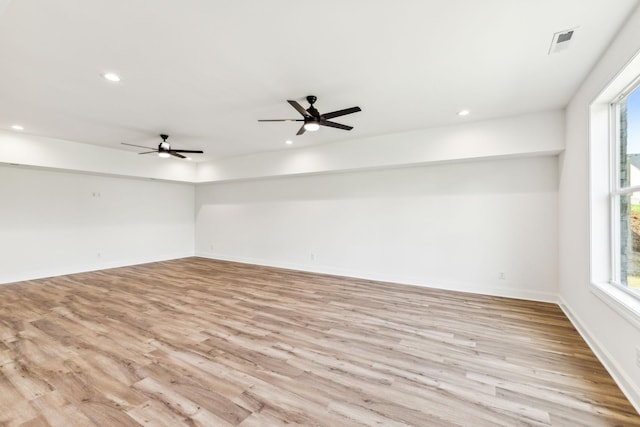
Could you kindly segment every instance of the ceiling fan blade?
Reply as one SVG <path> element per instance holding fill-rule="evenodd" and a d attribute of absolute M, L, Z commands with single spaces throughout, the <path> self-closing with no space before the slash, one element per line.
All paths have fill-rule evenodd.
<path fill-rule="evenodd" d="M 304 119 L 264 119 L 260 120 L 257 121 L 261 122 L 293 122 L 304 121 Z"/>
<path fill-rule="evenodd" d="M 302 116 L 307 118 L 312 116 L 296 101 L 292 100 L 287 100 L 288 103 L 295 108 Z"/>
<path fill-rule="evenodd" d="M 156 153 L 159 151 L 157 150 L 152 150 L 154 151 L 150 151 L 139 153 L 137 154 L 145 154 Z"/>
<path fill-rule="evenodd" d="M 181 153 L 198 153 L 202 154 L 204 152 L 201 150 L 188 150 L 174 149 L 169 150 L 172 152 Z"/>
<path fill-rule="evenodd" d="M 186 157 L 178 153 L 174 150 L 168 150 L 170 151 L 165 151 L 169 154 L 176 157 L 184 159 Z"/>
<path fill-rule="evenodd" d="M 326 120 L 321 120 L 320 122 L 319 120 L 319 125 L 331 127 L 340 129 L 344 130 L 348 130 L 348 131 L 353 129 L 353 127 Z"/>
<path fill-rule="evenodd" d="M 306 125 L 303 124 L 299 130 L 296 135 L 300 135 L 304 134 L 306 130 L 304 126 Z"/>
<path fill-rule="evenodd" d="M 123 145 L 131 146 L 135 147 L 148 149 L 152 149 L 151 147 L 147 147 L 133 144 L 125 143 L 120 143 Z"/>
<path fill-rule="evenodd" d="M 355 106 L 357 107 L 353 107 L 328 113 L 322 115 L 322 118 L 327 119 L 329 119 L 345 115 L 350 114 L 361 111 L 361 107 Z"/>

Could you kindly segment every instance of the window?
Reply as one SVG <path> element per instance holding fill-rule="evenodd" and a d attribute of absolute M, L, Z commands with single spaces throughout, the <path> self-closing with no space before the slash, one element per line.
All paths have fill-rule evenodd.
<path fill-rule="evenodd" d="M 640 216 L 640 51 L 616 75 L 589 104 L 589 239 L 590 291 L 633 324 L 640 329 L 640 230 L 638 222 Z M 575 113 L 579 124 L 579 112 L 575 110 L 569 113 Z"/>
<path fill-rule="evenodd" d="M 614 121 L 615 138 L 611 138 L 615 146 L 611 157 L 613 161 L 611 177 L 611 182 L 612 254 L 612 282 L 622 286 L 634 294 L 640 297 L 640 87 L 636 86 L 631 90 L 626 90 L 612 106 Z"/>

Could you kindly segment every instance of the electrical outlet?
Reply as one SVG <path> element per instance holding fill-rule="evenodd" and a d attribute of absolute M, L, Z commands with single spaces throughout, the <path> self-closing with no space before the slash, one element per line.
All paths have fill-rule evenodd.
<path fill-rule="evenodd" d="M 506 280 L 506 277 L 504 272 L 499 272 L 499 276 L 498 274 L 500 280 Z"/>

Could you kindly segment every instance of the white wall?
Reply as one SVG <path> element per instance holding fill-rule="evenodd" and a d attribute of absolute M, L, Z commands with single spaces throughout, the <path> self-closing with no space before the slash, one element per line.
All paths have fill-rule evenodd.
<path fill-rule="evenodd" d="M 563 307 L 638 410 L 640 410 L 640 368 L 636 364 L 636 347 L 640 347 L 640 332 L 634 324 L 621 315 L 590 291 L 590 283 L 589 196 L 589 106 L 609 82 L 625 65 L 640 48 L 640 10 L 636 10 L 603 57 L 582 85 L 566 110 L 566 152 L 560 157 L 559 206 L 559 286 L 561 302 Z"/>
<path fill-rule="evenodd" d="M 216 258 L 466 291 L 556 301 L 557 269 L 557 156 L 469 162 L 395 169 L 223 183 L 201 184 L 196 188 L 196 255 Z M 505 280 L 499 280 L 499 272 L 505 272 Z"/>
<path fill-rule="evenodd" d="M 127 178 L 119 178 L 0 165 L 0 283 L 10 282 L 62 274 L 189 256 L 193 255 L 194 241 L 194 185 Z"/>
<path fill-rule="evenodd" d="M 357 170 L 450 162 L 464 160 L 559 154 L 564 148 L 564 111 L 552 110 L 496 119 L 468 122 L 453 126 L 445 126 L 366 138 L 348 140 L 299 148 L 292 146 L 288 149 L 199 163 L 197 167 L 197 182 L 208 182 L 302 174 Z"/>

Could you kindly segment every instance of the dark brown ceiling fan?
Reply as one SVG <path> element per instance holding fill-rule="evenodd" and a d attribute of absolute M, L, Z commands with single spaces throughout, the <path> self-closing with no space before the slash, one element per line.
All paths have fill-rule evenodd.
<path fill-rule="evenodd" d="M 166 134 L 159 134 L 163 141 L 159 144 L 157 149 L 136 145 L 135 144 L 121 143 L 124 145 L 147 149 L 152 151 L 142 152 L 138 154 L 144 154 L 157 153 L 161 157 L 168 157 L 172 156 L 184 159 L 187 157 L 179 153 L 198 153 L 202 154 L 204 152 L 200 150 L 192 150 L 172 149 L 170 144 L 166 141 L 170 136 Z"/>
<path fill-rule="evenodd" d="M 350 131 L 353 127 L 334 122 L 329 120 L 334 118 L 361 111 L 361 108 L 357 106 L 328 113 L 322 114 L 314 107 L 314 103 L 318 100 L 316 96 L 310 95 L 306 97 L 311 107 L 304 109 L 297 101 L 291 100 L 286 101 L 303 116 L 303 119 L 275 119 L 257 120 L 260 122 L 304 122 L 296 135 L 301 135 L 308 131 L 314 131 L 318 130 L 320 126 L 325 126 Z"/>

